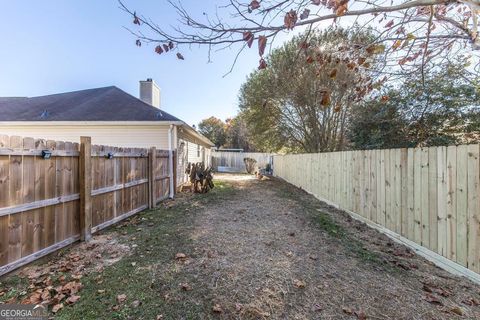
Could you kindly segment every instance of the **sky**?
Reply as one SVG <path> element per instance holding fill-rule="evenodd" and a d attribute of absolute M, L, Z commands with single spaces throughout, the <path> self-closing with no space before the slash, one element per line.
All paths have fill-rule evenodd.
<path fill-rule="evenodd" d="M 120 9 L 116 0 L 41 0 L 0 0 L 1 15 L 0 22 L 0 97 L 11 96 L 37 96 L 114 85 L 138 98 L 138 80 L 153 78 L 162 89 L 162 109 L 192 125 L 212 115 L 224 120 L 236 114 L 238 91 L 248 74 L 258 66 L 257 50 L 252 49 L 239 58 L 232 73 L 224 77 L 234 60 L 237 51 L 227 49 L 213 54 L 212 62 L 208 63 L 207 49 L 187 48 L 181 50 L 186 61 L 177 60 L 174 54 L 158 56 L 154 52 L 155 45 L 134 46 L 136 38 L 123 27 L 135 27 L 130 17 Z M 127 6 L 150 17 L 159 24 L 166 27 L 177 24 L 175 13 L 166 0 L 124 0 Z M 214 9 L 216 1 L 183 0 L 185 7 L 199 15 L 205 8 Z"/>

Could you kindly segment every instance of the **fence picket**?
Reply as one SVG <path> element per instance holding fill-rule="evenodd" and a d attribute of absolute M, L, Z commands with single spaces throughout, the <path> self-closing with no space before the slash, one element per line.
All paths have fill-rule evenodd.
<path fill-rule="evenodd" d="M 81 137 L 83 149 L 76 143 L 17 137 L 0 136 L 0 275 L 66 246 L 80 239 L 89 240 L 91 229 L 95 232 L 148 208 L 149 196 L 148 184 L 151 179 L 148 173 L 150 166 L 147 160 L 149 149 L 125 149 L 106 146 L 91 146 L 89 138 Z M 159 167 L 162 172 L 155 177 L 155 182 L 163 186 L 162 194 L 169 194 L 169 174 L 168 167 L 161 164 L 168 162 L 169 152 L 165 150 L 156 150 L 159 157 Z M 42 151 L 48 149 L 51 153 L 51 158 L 43 157 Z M 86 207 L 85 199 L 91 199 L 93 194 L 93 200 Z M 114 154 L 113 159 L 106 159 L 109 152 Z M 307 187 L 312 187 L 315 183 L 311 181 Z M 84 154 L 87 161 L 80 161 Z M 114 157 L 116 152 L 120 157 Z"/>
<path fill-rule="evenodd" d="M 353 151 L 300 155 L 274 156 L 275 174 L 317 196 L 389 230 L 473 271 L 480 273 L 480 145 L 380 150 Z"/>

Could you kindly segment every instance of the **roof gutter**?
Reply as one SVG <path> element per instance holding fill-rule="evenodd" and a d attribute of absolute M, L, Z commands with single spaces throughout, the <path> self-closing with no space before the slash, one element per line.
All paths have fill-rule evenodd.
<path fill-rule="evenodd" d="M 181 124 L 180 126 L 185 128 L 189 133 L 194 135 L 198 137 L 201 141 L 210 146 L 215 146 L 209 139 L 200 133 L 189 125 L 183 122 L 182 126 Z"/>
<path fill-rule="evenodd" d="M 164 126 L 177 125 L 182 125 L 185 123 L 182 121 L 0 121 L 0 126 L 30 126 L 34 125 L 39 126 L 70 126 L 74 125 L 93 126 L 105 125 L 114 126 L 137 125 L 137 126 L 146 125 L 160 125 Z"/>

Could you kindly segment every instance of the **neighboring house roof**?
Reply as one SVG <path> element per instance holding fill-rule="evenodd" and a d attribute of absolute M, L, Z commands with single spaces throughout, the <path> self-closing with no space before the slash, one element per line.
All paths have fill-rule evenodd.
<path fill-rule="evenodd" d="M 169 114 L 150 105 L 114 86 L 99 88 L 28 98 L 0 98 L 0 121 L 181 121 L 181 120 Z"/>

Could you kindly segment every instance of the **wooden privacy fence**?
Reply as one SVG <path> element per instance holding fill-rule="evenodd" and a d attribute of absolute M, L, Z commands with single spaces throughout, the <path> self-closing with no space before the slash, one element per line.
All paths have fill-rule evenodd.
<path fill-rule="evenodd" d="M 155 207 L 157 203 L 173 195 L 171 184 L 175 181 L 170 169 L 173 165 L 174 154 L 167 150 L 120 148 L 91 145 L 90 138 L 82 136 L 80 144 L 0 135 L 0 275 L 79 240 L 88 240 L 92 234 L 145 209 Z M 51 152 L 51 157 L 45 156 L 45 150 Z"/>
<path fill-rule="evenodd" d="M 212 166 L 215 171 L 242 172 L 246 172 L 246 166 L 245 168 L 244 158 L 254 158 L 257 162 L 256 166 L 265 168 L 266 165 L 270 163 L 271 165 L 271 157 L 274 155 L 269 153 L 245 152 L 236 152 L 214 151 L 212 154 Z"/>
<path fill-rule="evenodd" d="M 274 166 L 276 175 L 314 195 L 321 200 L 325 200 L 345 210 L 358 214 L 366 220 L 373 222 L 474 272 L 480 273 L 480 174 L 479 145 L 463 145 L 459 146 L 359 151 L 274 156 Z"/>

